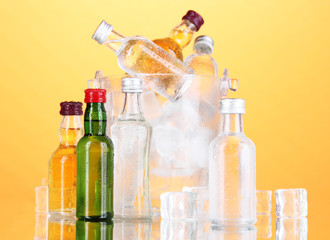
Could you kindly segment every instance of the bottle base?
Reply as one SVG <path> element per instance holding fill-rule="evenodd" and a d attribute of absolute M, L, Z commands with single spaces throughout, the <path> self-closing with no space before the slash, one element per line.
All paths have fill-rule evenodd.
<path fill-rule="evenodd" d="M 49 215 L 50 217 L 59 218 L 67 218 L 74 217 L 76 216 L 76 212 L 74 211 L 49 211 Z"/>
<path fill-rule="evenodd" d="M 237 227 L 235 226 L 242 227 L 249 227 L 254 226 L 255 222 L 256 224 L 256 219 L 250 219 L 246 220 L 242 219 L 240 220 L 234 219 L 236 220 L 230 219 L 210 219 L 211 225 L 216 226 L 220 226 Z"/>
<path fill-rule="evenodd" d="M 105 221 L 109 221 L 113 219 L 113 214 L 109 212 L 106 213 L 100 216 L 78 216 L 78 215 L 76 216 L 78 219 L 79 220 L 91 222 L 98 222 Z"/>

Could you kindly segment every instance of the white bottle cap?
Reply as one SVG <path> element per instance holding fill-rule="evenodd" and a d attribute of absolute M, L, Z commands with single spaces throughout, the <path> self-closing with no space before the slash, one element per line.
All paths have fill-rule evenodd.
<path fill-rule="evenodd" d="M 195 50 L 202 53 L 211 54 L 213 53 L 214 42 L 212 38 L 208 36 L 204 35 L 201 35 L 195 39 L 194 46 L 194 50 Z"/>
<path fill-rule="evenodd" d="M 125 93 L 141 93 L 143 92 L 143 88 L 142 79 L 137 77 L 127 77 L 122 79 L 122 92 Z"/>
<path fill-rule="evenodd" d="M 98 27 L 94 34 L 92 38 L 98 42 L 100 44 L 104 44 L 112 31 L 113 27 L 113 26 L 107 23 L 103 20 Z"/>
<path fill-rule="evenodd" d="M 219 111 L 220 114 L 244 114 L 245 112 L 245 101 L 244 99 L 240 99 L 228 98 L 229 99 L 224 99 L 220 100 L 220 104 Z"/>

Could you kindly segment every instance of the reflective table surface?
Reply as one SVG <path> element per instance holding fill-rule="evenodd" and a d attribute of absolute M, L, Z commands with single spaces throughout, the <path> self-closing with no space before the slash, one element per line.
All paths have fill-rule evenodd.
<path fill-rule="evenodd" d="M 268 214 L 263 214 L 257 215 L 257 222 L 255 226 L 247 227 L 235 227 L 213 226 L 207 221 L 180 221 L 155 219 L 151 220 L 115 220 L 108 222 L 96 222 L 76 221 L 75 217 L 67 218 L 57 218 L 49 216 L 45 214 L 36 214 L 35 236 L 34 240 L 56 239 L 61 240 L 67 239 L 96 240 L 106 240 L 110 239 L 119 240 L 129 239 L 140 240 L 186 240 L 201 240 L 208 239 L 213 240 L 217 239 L 226 240 L 254 240 L 261 239 L 292 240 L 307 240 L 308 224 L 307 218 L 275 218 Z"/>

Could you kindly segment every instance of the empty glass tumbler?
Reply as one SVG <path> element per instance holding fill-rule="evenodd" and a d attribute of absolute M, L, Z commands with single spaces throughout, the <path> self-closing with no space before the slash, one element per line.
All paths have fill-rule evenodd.
<path fill-rule="evenodd" d="M 210 206 L 209 214 L 212 225 L 235 225 L 244 226 L 253 225 L 256 221 L 256 179 L 255 146 L 253 142 L 247 138 L 243 131 L 243 121 L 242 116 L 245 112 L 245 101 L 242 99 L 224 99 L 220 101 L 221 127 L 219 136 L 213 140 L 210 147 L 209 162 L 209 182 Z"/>

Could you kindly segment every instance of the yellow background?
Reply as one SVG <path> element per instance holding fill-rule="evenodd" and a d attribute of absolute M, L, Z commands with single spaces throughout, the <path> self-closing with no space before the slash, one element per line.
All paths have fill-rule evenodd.
<path fill-rule="evenodd" d="M 218 61 L 221 73 L 224 67 L 228 67 L 231 75 L 240 79 L 239 96 L 247 100 L 247 113 L 245 117 L 245 132 L 257 145 L 257 189 L 271 189 L 301 187 L 308 189 L 309 211 L 309 239 L 327 239 L 330 220 L 329 202 L 330 194 L 330 147 L 329 143 L 330 129 L 330 102 L 328 98 L 330 90 L 330 1 L 326 0 L 217 0 L 210 1 L 192 0 L 169 0 L 165 1 L 149 0 L 103 1 L 99 0 L 11 1 L 1 0 L 0 4 L 1 100 L 1 126 L 0 187 L 1 239 L 32 239 L 34 232 L 34 187 L 40 185 L 41 179 L 47 176 L 47 163 L 49 157 L 58 144 L 57 133 L 60 121 L 59 102 L 67 100 L 82 100 L 87 79 L 92 78 L 96 70 L 101 69 L 108 75 L 122 72 L 117 68 L 115 55 L 111 51 L 91 40 L 91 36 L 101 20 L 105 19 L 124 35 L 143 35 L 151 39 L 167 36 L 172 27 L 177 24 L 188 9 L 193 9 L 201 13 L 206 23 L 196 35 L 207 34 L 215 39 L 214 58 Z M 185 56 L 192 52 L 192 44 L 184 50 Z"/>

